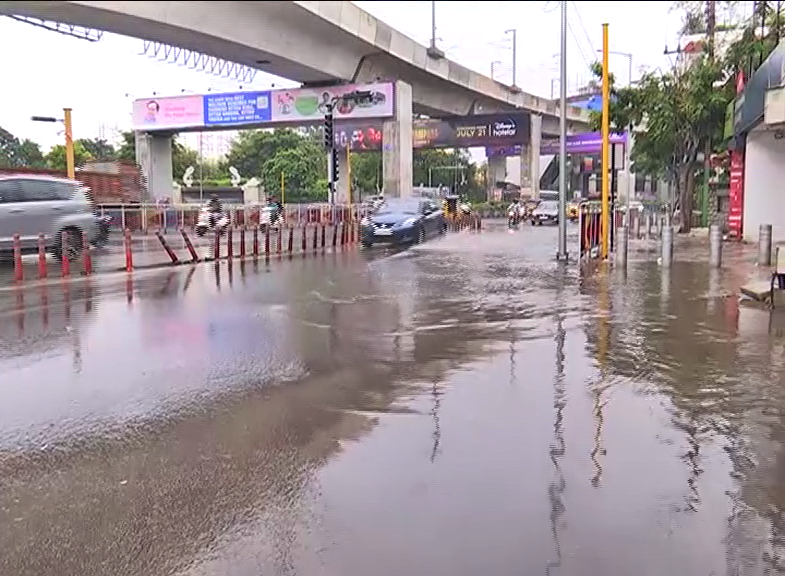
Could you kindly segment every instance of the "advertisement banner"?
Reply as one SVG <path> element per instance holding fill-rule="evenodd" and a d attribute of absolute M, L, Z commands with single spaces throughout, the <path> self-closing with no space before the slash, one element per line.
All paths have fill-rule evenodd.
<path fill-rule="evenodd" d="M 526 142 L 530 139 L 530 123 L 531 119 L 529 113 L 518 113 L 516 114 L 501 114 L 458 117 L 445 120 L 422 120 L 414 122 L 413 148 L 462 148 L 478 146 L 500 146 Z"/>
<path fill-rule="evenodd" d="M 152 131 L 191 127 L 204 125 L 204 111 L 203 96 L 198 95 L 140 99 L 133 102 L 132 115 L 132 122 L 134 130 Z"/>
<path fill-rule="evenodd" d="M 374 151 L 378 151 L 382 149 L 382 129 L 381 122 L 367 121 L 350 122 L 340 121 L 335 123 L 334 133 L 335 147 L 341 149 L 346 149 L 347 145 L 352 152 Z"/>
<path fill-rule="evenodd" d="M 743 239 L 743 218 L 744 196 L 744 149 L 735 149 L 731 151 L 729 178 L 729 212 L 728 217 L 729 237 L 739 240 Z"/>
<path fill-rule="evenodd" d="M 601 152 L 601 135 L 598 131 L 573 135 L 568 135 L 566 145 L 568 154 L 593 154 Z M 521 144 L 509 146 L 486 147 L 486 157 L 509 156 L 516 156 L 521 154 Z M 559 141 L 558 137 L 543 137 L 541 143 L 541 147 L 540 151 L 541 155 L 554 155 L 559 153 Z M 609 139 L 611 146 L 616 145 L 626 145 L 627 141 L 627 133 L 611 133 Z"/>
<path fill-rule="evenodd" d="M 376 83 L 363 85 L 348 85 L 333 87 L 274 90 L 271 94 L 272 111 L 271 122 L 290 122 L 323 120 L 327 104 L 334 101 L 334 115 L 335 119 L 378 118 L 391 117 L 394 113 L 394 83 Z M 362 103 L 342 99 L 342 96 L 355 91 L 367 91 L 371 93 L 370 101 Z"/>
<path fill-rule="evenodd" d="M 271 91 L 263 91 L 261 92 L 243 92 L 212 94 L 203 95 L 204 107 L 204 122 L 206 126 L 250 124 L 271 121 Z"/>

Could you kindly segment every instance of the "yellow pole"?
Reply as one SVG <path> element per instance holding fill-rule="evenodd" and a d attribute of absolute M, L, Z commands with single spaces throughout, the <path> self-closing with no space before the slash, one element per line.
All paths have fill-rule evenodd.
<path fill-rule="evenodd" d="M 285 178 L 284 173 L 282 170 L 280 175 L 281 181 L 281 185 L 280 183 L 281 191 L 281 199 L 280 199 L 282 206 L 285 202 Z"/>
<path fill-rule="evenodd" d="M 609 251 L 609 170 L 610 166 L 609 145 L 610 132 L 609 121 L 609 101 L 610 97 L 609 82 L 609 55 L 608 24 L 604 23 L 602 27 L 602 121 L 601 130 L 602 137 L 601 158 L 602 176 L 601 187 L 601 201 L 602 205 L 601 222 L 601 259 L 607 259 Z"/>
<path fill-rule="evenodd" d="M 75 179 L 75 171 L 74 148 L 72 125 L 72 108 L 64 108 L 65 145 L 66 149 L 66 155 L 67 177 L 70 179 Z"/>

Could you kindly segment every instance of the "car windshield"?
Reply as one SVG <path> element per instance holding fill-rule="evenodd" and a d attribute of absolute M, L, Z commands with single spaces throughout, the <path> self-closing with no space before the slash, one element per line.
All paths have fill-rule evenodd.
<path fill-rule="evenodd" d="M 420 213 L 418 202 L 404 201 L 388 201 L 381 206 L 377 212 L 378 215 L 389 214 L 416 215 Z"/>
<path fill-rule="evenodd" d="M 558 203 L 553 201 L 544 201 L 536 208 L 540 211 L 551 211 L 558 210 Z"/>

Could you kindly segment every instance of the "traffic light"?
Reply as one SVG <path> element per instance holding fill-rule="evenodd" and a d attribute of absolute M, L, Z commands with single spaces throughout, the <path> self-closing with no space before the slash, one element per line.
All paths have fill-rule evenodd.
<path fill-rule="evenodd" d="M 333 107 L 331 103 L 328 103 L 324 120 L 324 145 L 327 150 L 334 148 L 334 128 Z"/>
<path fill-rule="evenodd" d="M 338 182 L 339 178 L 339 170 L 338 155 L 337 151 L 333 151 L 331 155 L 330 161 L 332 165 L 332 175 L 333 177 L 332 182 L 334 183 Z"/>

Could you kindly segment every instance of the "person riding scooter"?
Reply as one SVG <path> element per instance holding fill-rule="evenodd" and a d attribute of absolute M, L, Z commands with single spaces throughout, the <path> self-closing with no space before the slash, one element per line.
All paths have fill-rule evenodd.
<path fill-rule="evenodd" d="M 221 202 L 217 195 L 212 195 L 208 201 L 206 207 L 210 214 L 211 226 L 214 226 L 215 224 L 216 217 L 223 213 L 222 206 Z"/>
<path fill-rule="evenodd" d="M 274 225 L 282 216 L 284 211 L 284 207 L 282 203 L 274 196 L 268 200 L 268 206 L 273 208 L 271 215 L 271 219 L 270 224 Z"/>
<path fill-rule="evenodd" d="M 508 225 L 517 225 L 523 217 L 522 210 L 519 198 L 514 198 L 509 206 L 507 210 L 508 220 Z"/>

